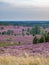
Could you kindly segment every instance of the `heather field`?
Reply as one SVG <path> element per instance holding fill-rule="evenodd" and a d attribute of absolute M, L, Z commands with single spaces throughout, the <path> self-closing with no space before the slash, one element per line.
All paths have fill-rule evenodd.
<path fill-rule="evenodd" d="M 49 0 L 0 0 L 0 65 L 49 65 Z"/>
<path fill-rule="evenodd" d="M 37 56 L 35 55 L 40 56 L 49 57 L 49 43 L 41 43 L 43 44 L 39 43 L 41 44 L 29 44 L 25 45 L 27 44 L 23 45 L 21 45 L 9 46 L 11 45 L 7 46 L 9 45 L 2 47 L 4 46 L 0 47 L 0 56 L 2 56 L 3 54 L 3 56 L 7 54 L 7 55 L 18 56 L 22 56 L 26 53 L 30 56 Z M 2 44 L 3 44 L 3 43 L 2 42 Z"/>
<path fill-rule="evenodd" d="M 49 65 L 49 27 L 46 26 L 48 25 L 44 26 L 36 26 L 38 25 L 32 26 L 21 26 L 7 25 L 0 25 L 0 65 Z"/>
<path fill-rule="evenodd" d="M 33 45 L 34 44 L 30 45 L 32 44 L 28 45 L 14 46 L 10 46 L 6 47 L 8 46 L 4 47 L 0 47 L 0 65 L 49 65 L 49 43 L 41 43 L 43 44 L 39 43 L 41 44 Z"/>

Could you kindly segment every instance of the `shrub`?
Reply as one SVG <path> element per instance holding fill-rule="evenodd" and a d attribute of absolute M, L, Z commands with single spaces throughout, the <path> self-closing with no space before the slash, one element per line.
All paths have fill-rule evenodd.
<path fill-rule="evenodd" d="M 37 37 L 35 36 L 33 40 L 33 44 L 37 44 L 39 41 Z"/>
<path fill-rule="evenodd" d="M 35 36 L 35 34 L 32 35 Z"/>
<path fill-rule="evenodd" d="M 25 34 L 24 33 L 24 29 L 22 29 L 22 33 L 23 37 Z"/>
<path fill-rule="evenodd" d="M 11 38 L 7 38 L 7 41 L 11 41 L 13 39 Z"/>
<path fill-rule="evenodd" d="M 40 27 L 36 25 L 37 26 L 35 26 L 30 30 L 30 34 L 34 35 L 32 34 L 36 35 L 34 34 L 40 34 L 41 30 L 41 28 Z"/>
<path fill-rule="evenodd" d="M 6 31 L 4 31 L 3 30 L 2 35 L 5 35 L 6 33 Z"/>
<path fill-rule="evenodd" d="M 14 34 L 14 36 L 17 36 L 17 34 Z"/>
<path fill-rule="evenodd" d="M 1 36 L 1 31 L 0 34 Z"/>
<path fill-rule="evenodd" d="M 19 46 L 21 44 L 20 40 L 19 42 Z"/>
<path fill-rule="evenodd" d="M 47 35 L 46 40 L 46 42 L 49 42 L 49 35 Z"/>
<path fill-rule="evenodd" d="M 12 35 L 14 33 L 13 30 L 7 30 L 7 34 L 10 35 L 11 34 Z"/>
<path fill-rule="evenodd" d="M 1 30 L 5 29 L 3 28 L 5 27 L 1 27 Z"/>
<path fill-rule="evenodd" d="M 46 36 L 42 35 L 39 41 L 41 43 L 45 42 L 46 40 L 45 41 L 45 37 Z"/>
<path fill-rule="evenodd" d="M 15 44 L 18 46 L 22 43 L 20 41 Z"/>
<path fill-rule="evenodd" d="M 26 35 L 30 35 L 27 31 L 26 34 Z"/>

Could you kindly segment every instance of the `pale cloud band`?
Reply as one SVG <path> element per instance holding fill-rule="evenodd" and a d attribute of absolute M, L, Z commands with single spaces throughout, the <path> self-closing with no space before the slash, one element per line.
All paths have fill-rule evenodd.
<path fill-rule="evenodd" d="M 0 20 L 49 20 L 49 0 L 0 0 Z"/>
<path fill-rule="evenodd" d="M 10 4 L 14 6 L 31 6 L 44 7 L 49 7 L 49 0 L 0 0 L 0 2 L 5 2 Z"/>

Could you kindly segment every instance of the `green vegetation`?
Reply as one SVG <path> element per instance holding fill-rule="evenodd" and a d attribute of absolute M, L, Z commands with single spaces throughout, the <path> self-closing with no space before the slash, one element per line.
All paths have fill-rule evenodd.
<path fill-rule="evenodd" d="M 37 37 L 35 36 L 33 40 L 33 44 L 37 44 L 39 42 Z"/>
<path fill-rule="evenodd" d="M 22 29 L 22 33 L 23 37 L 25 34 L 24 33 L 24 29 Z"/>
<path fill-rule="evenodd" d="M 0 42 L 0 47 L 12 46 L 16 46 L 15 45 L 19 46 L 20 44 L 20 42 Z"/>
<path fill-rule="evenodd" d="M 6 31 L 4 31 L 0 34 L 5 35 L 6 33 Z"/>
<path fill-rule="evenodd" d="M 13 30 L 8 30 L 7 33 L 7 35 L 13 34 Z"/>
<path fill-rule="evenodd" d="M 3 28 L 5 27 L 1 27 L 1 30 L 5 29 Z"/>
<path fill-rule="evenodd" d="M 34 36 L 37 34 L 40 34 L 41 33 L 41 29 L 40 26 L 36 25 L 31 28 L 33 29 L 29 29 L 28 27 L 26 34 L 29 35 L 30 34 Z"/>
<path fill-rule="evenodd" d="M 49 35 L 47 35 L 46 38 L 46 42 L 49 42 Z"/>
<path fill-rule="evenodd" d="M 7 38 L 7 41 L 12 41 L 12 38 Z"/>
<path fill-rule="evenodd" d="M 44 34 L 40 37 L 42 38 L 37 38 L 36 36 L 34 37 L 33 42 L 35 44 L 40 43 L 49 42 L 49 35 L 48 34 Z"/>
<path fill-rule="evenodd" d="M 44 27 L 42 28 L 49 27 L 49 21 L 0 21 L 0 25 L 6 25 L 4 26 L 11 25 L 16 26 L 14 25 L 21 26 L 30 26 L 39 25 Z"/>
<path fill-rule="evenodd" d="M 13 35 L 14 31 L 13 33 L 13 30 L 8 30 L 6 31 L 0 32 L 0 35 Z"/>
<path fill-rule="evenodd" d="M 40 40 L 38 41 L 41 43 L 45 42 L 46 41 L 45 36 L 41 36 Z"/>

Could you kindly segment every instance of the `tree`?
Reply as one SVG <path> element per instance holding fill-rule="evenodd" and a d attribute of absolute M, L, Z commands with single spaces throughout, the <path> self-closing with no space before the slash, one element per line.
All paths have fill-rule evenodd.
<path fill-rule="evenodd" d="M 0 34 L 1 36 L 1 31 Z"/>
<path fill-rule="evenodd" d="M 28 31 L 27 33 L 26 31 L 26 35 L 29 35 Z"/>
<path fill-rule="evenodd" d="M 24 29 L 22 29 L 22 34 L 24 37 Z"/>
<path fill-rule="evenodd" d="M 37 26 L 35 26 L 30 30 L 30 34 L 34 35 L 39 34 L 40 34 L 41 30 L 39 26 L 35 25 Z"/>
<path fill-rule="evenodd" d="M 35 36 L 33 40 L 33 44 L 37 44 L 39 41 L 37 37 Z"/>
<path fill-rule="evenodd" d="M 13 34 L 13 30 L 8 30 L 7 33 L 8 35 Z"/>
<path fill-rule="evenodd" d="M 28 27 L 26 34 L 29 35 L 30 35 L 30 29 Z"/>
<path fill-rule="evenodd" d="M 1 30 L 5 29 L 3 28 L 5 27 L 1 27 Z"/>
<path fill-rule="evenodd" d="M 46 40 L 45 41 L 45 37 L 46 36 L 42 35 L 39 41 L 41 43 L 45 42 Z"/>
<path fill-rule="evenodd" d="M 2 35 L 5 35 L 6 33 L 6 31 L 4 31 L 3 30 Z"/>
<path fill-rule="evenodd" d="M 28 27 L 27 32 L 30 32 L 30 29 Z"/>
<path fill-rule="evenodd" d="M 47 42 L 47 39 L 48 35 L 47 31 L 44 31 L 43 29 L 42 34 L 43 42 Z"/>
<path fill-rule="evenodd" d="M 49 42 L 49 35 L 47 35 L 46 40 L 46 42 Z"/>
<path fill-rule="evenodd" d="M 7 38 L 7 41 L 12 41 L 12 38 Z"/>
<path fill-rule="evenodd" d="M 49 31 L 48 34 L 49 36 Z"/>

